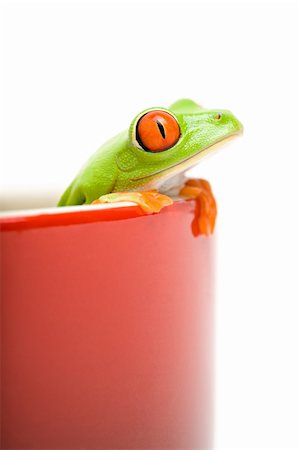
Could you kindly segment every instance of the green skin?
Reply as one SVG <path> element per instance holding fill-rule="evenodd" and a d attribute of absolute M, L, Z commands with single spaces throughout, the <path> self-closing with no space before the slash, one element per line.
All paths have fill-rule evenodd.
<path fill-rule="evenodd" d="M 241 133 L 243 129 L 242 125 L 230 111 L 224 110 L 208 110 L 201 107 L 190 99 L 182 99 L 171 105 L 169 109 L 161 108 L 151 108 L 140 113 L 133 121 L 128 131 L 122 132 L 104 144 L 88 161 L 61 197 L 58 206 L 64 206 L 84 204 L 89 204 L 103 195 L 114 192 L 135 191 L 143 191 L 151 189 L 158 189 L 162 192 L 167 192 L 165 186 L 169 183 L 169 179 L 183 173 L 198 162 L 200 158 L 208 153 L 225 140 Z M 174 146 L 165 151 L 153 153 L 141 149 L 136 141 L 135 132 L 138 119 L 147 112 L 156 109 L 166 111 L 174 115 L 179 124 L 181 133 L 179 140 Z"/>

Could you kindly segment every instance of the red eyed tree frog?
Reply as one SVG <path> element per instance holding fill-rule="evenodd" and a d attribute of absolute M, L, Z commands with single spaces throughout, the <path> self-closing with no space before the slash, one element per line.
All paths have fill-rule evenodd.
<path fill-rule="evenodd" d="M 240 134 L 243 129 L 242 124 L 230 111 L 205 109 L 189 99 L 182 99 L 172 104 L 168 109 L 157 107 L 144 110 L 132 122 L 129 129 L 112 138 L 96 151 L 81 170 L 61 197 L 58 206 L 128 201 L 135 202 L 147 213 L 159 212 L 162 208 L 173 203 L 171 196 L 178 195 L 197 199 L 198 219 L 196 234 L 209 234 L 213 232 L 216 215 L 216 204 L 209 183 L 204 180 L 186 180 L 184 172 L 193 166 L 204 156 L 229 139 Z"/>

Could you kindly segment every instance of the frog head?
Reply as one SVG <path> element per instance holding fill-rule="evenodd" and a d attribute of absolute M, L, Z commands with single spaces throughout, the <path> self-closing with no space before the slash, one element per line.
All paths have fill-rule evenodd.
<path fill-rule="evenodd" d="M 243 130 L 243 126 L 235 116 L 228 110 L 203 108 L 191 100 L 183 99 L 171 105 L 169 109 L 157 107 L 142 111 L 131 123 L 126 147 L 120 156 L 118 167 L 124 171 L 133 183 L 150 186 L 151 182 L 160 178 L 165 179 L 174 174 L 184 171 L 196 164 L 201 158 L 217 148 L 221 144 L 241 134 Z"/>

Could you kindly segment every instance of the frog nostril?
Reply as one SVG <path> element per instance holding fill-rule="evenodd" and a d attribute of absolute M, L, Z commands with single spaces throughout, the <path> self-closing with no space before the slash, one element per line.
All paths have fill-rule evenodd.
<path fill-rule="evenodd" d="M 222 114 L 220 113 L 216 113 L 215 116 L 215 120 L 221 120 L 222 116 Z"/>

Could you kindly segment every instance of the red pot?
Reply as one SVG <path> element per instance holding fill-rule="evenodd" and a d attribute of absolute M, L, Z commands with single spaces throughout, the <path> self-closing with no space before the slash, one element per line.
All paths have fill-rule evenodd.
<path fill-rule="evenodd" d="M 2 347 L 1 364 L 2 424 L 1 449 L 210 449 L 211 415 L 213 275 L 213 237 L 194 237 L 191 230 L 195 201 L 180 201 L 156 215 L 144 215 L 137 206 L 63 208 L 31 213 L 8 214 L 1 217 L 2 264 L 1 269 Z"/>

